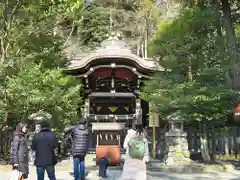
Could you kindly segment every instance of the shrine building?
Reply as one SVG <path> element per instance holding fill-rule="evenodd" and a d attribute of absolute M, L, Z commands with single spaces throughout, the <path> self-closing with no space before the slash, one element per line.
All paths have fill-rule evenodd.
<path fill-rule="evenodd" d="M 125 134 L 126 124 L 143 124 L 144 126 L 148 125 L 148 103 L 139 97 L 139 93 L 143 86 L 143 82 L 149 78 L 155 71 L 164 71 L 165 69 L 158 65 L 158 63 L 152 59 L 144 59 L 132 53 L 127 44 L 123 41 L 113 36 L 102 42 L 99 48 L 84 56 L 80 55 L 77 55 L 72 59 L 67 71 L 68 74 L 81 78 L 81 80 L 84 86 L 84 116 L 91 125 L 92 129 L 92 140 L 91 145 L 93 149 L 97 145 L 118 145 L 122 147 Z"/>

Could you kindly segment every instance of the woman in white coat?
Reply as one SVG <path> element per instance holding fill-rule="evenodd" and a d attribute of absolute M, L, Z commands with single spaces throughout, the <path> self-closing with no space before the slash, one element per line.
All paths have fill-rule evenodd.
<path fill-rule="evenodd" d="M 121 175 L 120 180 L 146 180 L 147 178 L 147 171 L 146 164 L 149 160 L 149 155 L 148 142 L 144 134 L 143 129 L 141 125 L 136 125 L 136 130 L 132 129 L 133 128 L 129 129 L 126 137 L 124 141 L 124 147 L 126 150 L 126 155 L 124 164 L 123 169 L 123 171 Z M 135 137 L 142 137 L 145 142 L 145 151 L 143 159 L 138 159 L 132 158 L 129 154 L 129 148 L 128 144 L 131 139 Z"/>

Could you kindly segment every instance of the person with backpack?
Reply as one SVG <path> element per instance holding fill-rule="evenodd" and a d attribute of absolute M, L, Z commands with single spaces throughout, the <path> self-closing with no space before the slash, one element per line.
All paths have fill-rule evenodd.
<path fill-rule="evenodd" d="M 125 180 L 129 179 L 134 180 L 145 180 L 147 179 L 146 168 L 146 163 L 147 163 L 149 159 L 149 155 L 148 142 L 145 136 L 143 131 L 143 127 L 140 125 L 136 125 L 135 130 L 131 129 L 129 130 L 127 135 L 124 141 L 124 148 L 126 148 L 126 156 L 122 174 L 120 180 Z"/>
<path fill-rule="evenodd" d="M 14 132 L 13 139 L 11 144 L 11 148 L 12 162 L 13 170 L 17 170 L 19 173 L 21 177 L 18 179 L 26 179 L 28 178 L 29 170 L 28 153 L 28 149 L 26 136 L 27 132 L 27 125 L 22 123 L 19 123 L 16 128 L 16 131 Z"/>

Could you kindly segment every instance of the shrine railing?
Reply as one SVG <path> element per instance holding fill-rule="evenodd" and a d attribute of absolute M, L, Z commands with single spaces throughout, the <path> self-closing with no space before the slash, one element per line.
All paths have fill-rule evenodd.
<path fill-rule="evenodd" d="M 136 118 L 136 115 L 135 114 L 121 115 L 103 115 L 89 114 L 88 117 L 89 120 L 103 122 L 109 121 L 112 122 L 110 121 L 115 122 L 113 121 L 122 122 L 126 122 L 126 120 L 132 120 Z"/>
<path fill-rule="evenodd" d="M 220 128 L 218 127 L 208 127 L 206 131 L 209 153 L 216 155 L 216 159 L 240 159 L 240 127 L 233 126 Z M 189 150 L 192 156 L 196 155 L 201 154 L 200 130 L 196 128 L 191 128 L 186 128 L 188 144 Z M 6 159 L 10 157 L 10 151 L 12 136 L 12 131 L 8 130 L 3 130 L 5 131 L 0 131 L 0 159 Z M 57 139 L 59 139 L 58 147 L 56 150 L 57 156 L 60 157 L 68 156 L 70 152 L 70 145 L 62 135 Z M 157 154 L 160 156 L 164 154 L 165 148 L 165 130 L 158 130 L 157 137 Z M 94 137 L 90 137 L 93 141 L 89 146 L 89 153 L 95 153 L 95 148 L 96 142 Z M 152 133 L 150 127 L 149 129 L 148 136 L 150 152 L 152 151 Z M 122 131 L 121 137 L 123 141 L 126 132 L 125 131 Z M 96 136 L 94 133 L 91 135 Z M 123 153 L 125 151 L 122 149 Z"/>

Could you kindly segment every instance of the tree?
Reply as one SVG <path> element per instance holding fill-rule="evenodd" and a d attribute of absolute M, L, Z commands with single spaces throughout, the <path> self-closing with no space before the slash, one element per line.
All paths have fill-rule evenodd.
<path fill-rule="evenodd" d="M 89 5 L 89 7 L 86 7 L 86 9 L 83 14 L 84 17 L 82 22 L 80 25 L 80 30 L 79 28 L 80 34 L 81 44 L 88 47 L 93 48 L 95 47 L 106 38 L 109 32 L 110 28 L 110 22 L 109 9 L 93 4 L 94 5 Z"/>
<path fill-rule="evenodd" d="M 232 62 L 232 68 L 231 72 L 232 82 L 232 86 L 234 89 L 238 89 L 240 87 L 239 74 L 238 76 L 239 69 L 235 67 L 238 66 L 240 62 L 240 59 L 239 50 L 237 46 L 237 41 L 235 33 L 235 31 L 232 19 L 231 8 L 229 0 L 222 0 L 223 21 L 223 22 L 226 31 L 226 35 L 228 44 L 228 50 L 230 58 Z"/>
<path fill-rule="evenodd" d="M 232 64 L 231 69 L 229 72 L 231 78 L 232 84 L 233 89 L 238 89 L 240 85 L 238 74 L 239 71 L 237 67 L 238 67 L 240 56 L 239 49 L 236 37 L 235 31 L 235 27 L 238 22 L 239 12 L 239 1 L 233 0 L 234 1 L 226 0 L 204 0 L 198 1 L 192 0 L 188 1 L 184 0 L 176 0 L 179 2 L 186 8 L 201 7 L 212 7 L 215 11 L 216 25 L 218 35 L 222 35 L 223 30 L 225 30 L 226 38 L 226 40 L 228 44 L 228 54 Z"/>
<path fill-rule="evenodd" d="M 58 68 L 48 69 L 43 68 L 39 65 L 32 63 L 28 63 L 18 74 L 8 78 L 7 89 L 8 98 L 6 103 L 7 105 L 7 109 L 11 114 L 12 116 L 19 117 L 25 119 L 31 114 L 41 109 L 52 114 L 55 127 L 61 129 L 65 127 L 65 125 L 75 121 L 79 119 L 79 115 L 77 111 L 81 102 L 81 98 L 79 92 L 81 85 L 76 85 L 78 84 L 77 80 L 73 77 L 68 77 L 62 73 L 62 69 Z"/>
<path fill-rule="evenodd" d="M 150 0 L 136 0 L 128 1 L 122 0 L 118 1 L 110 0 L 107 1 L 97 0 L 89 4 L 84 12 L 84 17 L 82 23 L 80 27 L 80 36 L 81 41 L 84 46 L 89 46 L 94 49 L 101 42 L 113 31 L 117 31 L 121 33 L 125 41 L 126 41 L 131 45 L 133 50 L 139 55 L 143 57 L 147 56 L 147 46 L 150 41 L 150 38 L 153 33 L 159 12 L 156 7 L 154 1 Z"/>
<path fill-rule="evenodd" d="M 222 79 L 225 75 L 224 71 L 228 66 L 226 57 L 223 50 L 225 47 L 217 45 L 218 36 L 213 36 L 215 32 L 214 21 L 214 12 L 210 9 L 206 8 L 204 10 L 197 8 L 183 12 L 174 22 L 166 23 L 161 29 L 153 45 L 152 51 L 161 58 L 160 63 L 167 68 L 171 69 L 172 73 L 167 73 L 162 79 L 160 74 L 155 85 L 159 85 L 165 89 L 175 88 L 175 90 L 164 92 L 165 93 L 173 93 L 172 97 L 166 96 L 162 97 L 167 100 L 163 102 L 170 104 L 168 106 L 162 105 L 165 110 L 179 108 L 194 101 L 194 94 L 198 92 L 193 89 L 208 85 L 214 87 L 223 83 Z M 218 81 L 205 81 L 214 74 L 219 74 Z M 206 17 L 208 17 L 208 21 L 204 21 Z M 184 93 L 180 97 L 178 93 Z M 160 79 L 162 84 L 159 84 Z M 168 81 L 170 77 L 171 81 Z M 152 87 L 152 85 L 146 87 Z M 171 101 L 167 99 L 171 98 Z"/>
<path fill-rule="evenodd" d="M 79 83 L 61 75 L 61 71 L 66 68 L 67 62 L 63 49 L 68 45 L 68 41 L 76 24 L 81 23 L 83 6 L 83 1 L 76 0 L 58 1 L 60 0 L 46 1 L 24 1 L 26 0 L 10 1 L 7 0 L 0 2 L 0 18 L 4 20 L 0 22 L 0 38 L 1 46 L 0 57 L 1 61 L 0 66 L 0 87 L 1 91 L 0 112 L 0 116 L 6 120 L 11 118 L 16 119 L 26 118 L 26 115 L 34 110 L 50 108 L 51 112 L 56 113 L 57 111 L 59 117 L 54 118 L 60 121 L 62 125 L 70 121 L 74 119 L 73 116 L 76 111 L 76 101 L 79 101 L 79 94 L 74 86 L 77 88 Z M 58 92 L 62 94 L 62 104 L 65 98 L 65 105 L 60 106 L 55 101 L 47 98 L 54 96 L 52 88 L 56 88 L 56 90 L 64 88 Z M 48 83 L 54 83 L 51 85 L 44 84 L 46 80 L 43 81 L 42 75 L 46 75 L 48 79 Z M 35 95 L 38 100 L 34 105 L 35 99 L 28 99 L 25 97 L 33 97 L 30 95 Z M 53 109 L 59 107 L 66 109 L 66 111 Z M 30 81 L 35 85 L 25 85 Z M 71 99 L 75 95 L 70 93 L 76 93 L 75 98 Z M 52 107 L 47 103 L 52 103 Z M 42 101 L 47 99 L 50 101 Z M 18 103 L 19 107 L 15 107 Z M 38 80 L 38 83 L 33 80 Z M 64 81 L 65 83 L 59 81 Z"/>
<path fill-rule="evenodd" d="M 222 12 L 216 1 L 204 1 L 196 1 L 200 3 L 195 4 L 195 1 L 186 1 L 185 7 L 181 11 L 179 17 L 174 20 L 165 22 L 161 24 L 155 39 L 150 49 L 152 54 L 159 57 L 159 63 L 172 71 L 163 74 L 157 73 L 155 77 L 147 83 L 145 89 L 146 93 L 144 95 L 150 100 L 154 101 L 158 106 L 160 115 L 164 118 L 175 111 L 180 111 L 190 123 L 201 121 L 199 125 L 204 126 L 204 124 L 225 124 L 227 120 L 227 115 L 231 113 L 236 101 L 236 91 L 231 89 L 232 82 L 228 75 L 232 69 L 231 54 L 227 51 L 226 38 L 224 35 L 220 17 Z M 206 149 L 205 132 L 202 133 L 201 141 L 205 147 L 203 155 L 205 160 L 209 160 L 208 150 Z"/>

